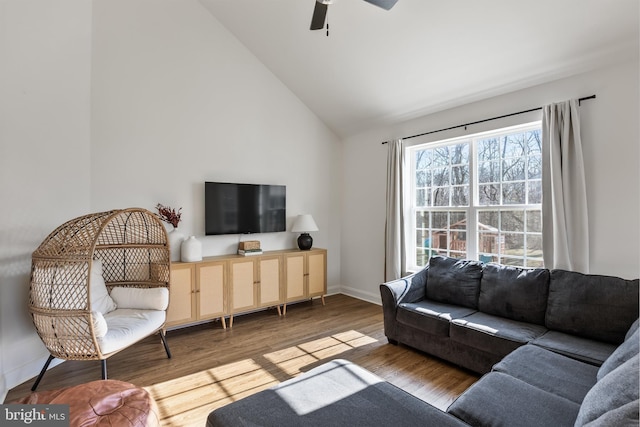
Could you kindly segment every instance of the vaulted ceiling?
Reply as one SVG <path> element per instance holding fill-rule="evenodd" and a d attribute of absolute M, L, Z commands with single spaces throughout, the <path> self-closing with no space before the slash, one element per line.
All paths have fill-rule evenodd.
<path fill-rule="evenodd" d="M 315 0 L 199 0 L 207 9 L 340 137 L 348 137 L 373 126 L 382 126 L 590 70 L 608 64 L 639 56 L 639 1 L 633 0 L 399 0 L 389 12 L 360 0 L 336 0 L 328 8 L 329 37 L 325 30 L 309 31 Z"/>

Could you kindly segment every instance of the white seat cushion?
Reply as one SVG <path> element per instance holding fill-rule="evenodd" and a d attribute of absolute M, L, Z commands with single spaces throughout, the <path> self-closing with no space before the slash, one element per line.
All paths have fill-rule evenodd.
<path fill-rule="evenodd" d="M 127 347 L 148 336 L 162 327 L 166 318 L 166 312 L 163 310 L 153 310 L 121 309 L 119 308 L 103 316 L 108 326 L 108 330 L 105 336 L 98 339 L 98 343 L 103 354 L 107 354 Z"/>

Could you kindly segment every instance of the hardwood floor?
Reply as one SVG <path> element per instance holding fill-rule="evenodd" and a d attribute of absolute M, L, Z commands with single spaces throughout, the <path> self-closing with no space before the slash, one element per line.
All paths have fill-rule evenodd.
<path fill-rule="evenodd" d="M 478 379 L 478 375 L 406 347 L 388 344 L 383 331 L 382 310 L 380 306 L 343 295 L 326 296 L 326 306 L 315 300 L 288 306 L 286 316 L 278 317 L 275 309 L 235 317 L 233 329 L 223 330 L 219 322 L 205 324 L 167 332 L 167 336 L 173 357 L 168 360 L 158 336 L 150 337 L 108 359 L 108 378 L 129 382 L 145 388 L 156 398 L 164 426 L 204 426 L 208 413 L 214 409 L 262 390 L 335 358 L 344 358 L 360 365 L 395 385 L 443 410 L 459 395 Z M 100 379 L 100 362 L 83 362 L 69 361 L 49 370 L 37 390 L 54 389 Z M 9 391 L 6 402 L 28 395 L 33 379 Z"/>

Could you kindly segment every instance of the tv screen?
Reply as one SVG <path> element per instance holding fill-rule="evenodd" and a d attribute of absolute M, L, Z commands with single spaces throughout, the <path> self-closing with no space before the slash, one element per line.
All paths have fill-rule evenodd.
<path fill-rule="evenodd" d="M 258 233 L 279 232 L 286 231 L 286 187 L 282 185 L 269 185 L 211 182 L 205 182 L 205 235 Z"/>

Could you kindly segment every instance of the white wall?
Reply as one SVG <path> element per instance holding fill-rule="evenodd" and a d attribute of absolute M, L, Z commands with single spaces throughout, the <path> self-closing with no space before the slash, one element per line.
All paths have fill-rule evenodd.
<path fill-rule="evenodd" d="M 90 126 L 90 60 L 91 2 L 84 0 L 59 0 L 52 2 L 33 0 L 1 0 L 0 5 L 0 206 L 3 210 L 0 225 L 0 402 L 4 400 L 6 390 L 36 374 L 42 366 L 47 352 L 35 332 L 27 308 L 31 254 L 51 230 L 66 220 L 89 212 L 90 164 L 89 148 Z"/>
<path fill-rule="evenodd" d="M 312 234 L 315 246 L 329 249 L 329 285 L 336 287 L 339 277 L 339 199 L 334 196 L 341 168 L 339 139 L 197 1 L 116 0 L 96 2 L 94 6 L 92 96 L 92 209 L 99 210 L 117 207 L 138 206 L 153 210 L 157 202 L 184 210 L 179 228 L 185 235 L 194 235 L 202 241 L 204 256 L 235 252 L 240 236 L 204 236 L 204 184 L 205 180 L 287 185 L 288 227 L 298 213 L 312 213 L 321 231 Z M 294 248 L 296 235 L 286 232 L 251 236 L 261 240 L 263 250 Z"/>
<path fill-rule="evenodd" d="M 382 141 L 416 134 L 537 107 L 549 103 L 596 94 L 597 99 L 583 102 L 581 109 L 581 125 L 584 154 L 587 172 L 588 204 L 590 223 L 590 243 L 591 273 L 616 275 L 627 278 L 638 278 L 640 274 L 640 220 L 640 183 L 639 166 L 640 158 L 638 125 L 639 107 L 638 57 L 626 63 L 613 65 L 594 71 L 408 121 L 391 128 L 374 129 L 346 140 L 343 149 L 344 175 L 341 264 L 342 292 L 376 302 L 380 301 L 378 286 L 383 280 L 384 258 L 385 190 L 387 145 L 381 145 Z M 442 139 L 540 119 L 538 112 L 487 123 L 453 131 L 448 131 L 406 142 L 411 143 Z"/>

